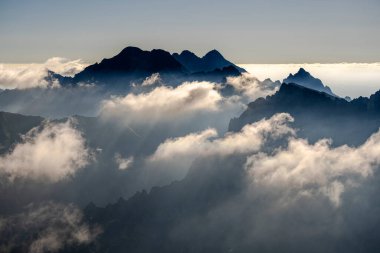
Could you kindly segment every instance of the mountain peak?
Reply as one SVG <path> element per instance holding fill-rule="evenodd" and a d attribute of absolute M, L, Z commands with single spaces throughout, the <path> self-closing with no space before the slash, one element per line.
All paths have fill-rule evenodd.
<path fill-rule="evenodd" d="M 298 71 L 297 74 L 311 74 L 305 70 L 305 69 L 301 67 Z"/>
<path fill-rule="evenodd" d="M 303 68 L 301 67 L 296 74 L 290 74 L 287 78 L 282 81 L 285 83 L 294 83 L 304 87 L 322 92 L 326 93 L 333 96 L 336 96 L 331 90 L 329 87 L 324 85 L 320 79 L 314 77 L 308 72 Z"/>
<path fill-rule="evenodd" d="M 121 55 L 133 53 L 139 53 L 143 52 L 143 50 L 137 47 L 131 46 L 129 46 L 125 48 L 117 55 Z"/>
<path fill-rule="evenodd" d="M 317 79 L 315 78 L 310 74 L 311 73 L 305 70 L 305 69 L 301 67 L 296 74 L 293 75 L 293 77 L 304 78 Z"/>
<path fill-rule="evenodd" d="M 226 59 L 222 56 L 220 52 L 215 49 L 212 50 L 205 54 L 202 58 L 221 58 L 219 59 L 224 60 Z"/>

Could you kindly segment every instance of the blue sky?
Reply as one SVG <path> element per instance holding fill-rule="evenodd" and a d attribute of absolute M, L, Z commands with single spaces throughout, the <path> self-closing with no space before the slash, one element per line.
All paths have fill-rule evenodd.
<path fill-rule="evenodd" d="M 288 63 L 375 62 L 380 61 L 380 0 L 254 0 L 220 1 L 146 0 L 109 1 L 103 0 L 62 1 L 46 0 L 0 0 L 0 62 L 16 63 L 41 62 L 53 56 L 60 56 L 74 59 L 81 58 L 88 62 L 93 62 L 114 55 L 126 46 L 133 45 L 145 49 L 162 48 L 171 52 L 177 52 L 188 49 L 200 55 L 214 48 L 220 50 L 227 58 L 239 63 Z"/>

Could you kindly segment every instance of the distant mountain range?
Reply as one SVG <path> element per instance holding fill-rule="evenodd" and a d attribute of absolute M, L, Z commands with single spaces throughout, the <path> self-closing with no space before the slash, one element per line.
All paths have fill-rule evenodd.
<path fill-rule="evenodd" d="M 171 54 L 166 51 L 159 49 L 155 49 L 151 51 L 145 51 L 136 47 L 126 47 L 120 53 L 113 57 L 104 59 L 99 63 L 92 64 L 73 77 L 65 77 L 51 71 L 49 71 L 45 80 L 52 84 L 56 79 L 64 86 L 75 86 L 84 83 L 88 83 L 120 88 L 130 87 L 130 83 L 141 82 L 146 78 L 154 74 L 158 73 L 165 83 L 175 86 L 185 81 L 205 81 L 224 82 L 228 76 L 238 76 L 247 71 L 225 59 L 216 49 L 209 52 L 202 57 L 199 57 L 186 49 L 179 54 L 177 53 Z M 293 83 L 334 96 L 336 96 L 329 87 L 324 85 L 320 79 L 314 77 L 304 69 L 300 68 L 296 74 L 291 74 L 282 81 L 285 83 Z"/>
<path fill-rule="evenodd" d="M 228 61 L 216 50 L 211 51 L 201 58 L 197 57 L 194 53 L 186 50 L 179 54 L 170 54 L 169 52 L 159 49 L 155 49 L 151 51 L 145 51 L 135 47 L 127 47 L 114 57 L 107 59 L 103 59 L 100 63 L 96 63 L 87 67 L 82 71 L 74 76 L 73 78 L 61 76 L 51 71 L 45 80 L 50 81 L 57 79 L 64 85 L 75 85 L 83 83 L 106 84 L 110 86 L 126 85 L 128 83 L 146 78 L 153 74 L 158 73 L 169 83 L 176 82 L 198 80 L 221 81 L 228 76 L 236 76 L 246 71 L 245 70 Z"/>

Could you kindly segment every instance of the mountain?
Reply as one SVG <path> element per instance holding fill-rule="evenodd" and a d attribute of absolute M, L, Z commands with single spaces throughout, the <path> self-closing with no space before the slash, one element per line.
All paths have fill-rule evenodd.
<path fill-rule="evenodd" d="M 135 47 L 127 47 L 114 57 L 103 59 L 100 63 L 96 63 L 87 67 L 81 72 L 77 74 L 72 78 L 68 77 L 64 77 L 50 71 L 45 79 L 52 85 L 56 79 L 61 85 L 66 86 L 78 85 L 82 83 L 104 84 L 110 87 L 129 88 L 131 83 L 141 82 L 146 78 L 154 74 L 159 73 L 164 82 L 170 85 L 177 85 L 182 82 L 187 81 L 212 81 L 223 82 L 227 76 L 234 75 L 238 75 L 245 70 L 238 67 L 224 58 L 220 53 L 215 50 L 211 51 L 203 57 L 199 58 L 194 54 L 186 50 L 179 55 L 175 54 L 171 55 L 169 52 L 159 49 L 155 49 L 151 51 L 145 51 Z"/>
<path fill-rule="evenodd" d="M 347 100 L 340 98 L 293 83 L 288 84 L 283 83 L 278 92 L 273 95 L 266 98 L 260 98 L 249 104 L 247 109 L 237 118 L 231 120 L 229 126 L 229 131 L 238 131 L 246 124 L 252 123 L 264 118 L 268 118 L 277 113 L 286 112 L 291 114 L 295 119 L 294 126 L 299 129 L 298 136 L 314 141 L 324 138 L 332 138 L 335 145 L 344 144 L 358 145 L 367 139 L 370 135 L 378 130 L 380 123 L 380 90 L 368 98 L 361 97 L 348 102 Z"/>
<path fill-rule="evenodd" d="M 285 83 L 295 83 L 310 89 L 313 89 L 317 91 L 324 92 L 330 95 L 335 96 L 336 96 L 331 90 L 329 87 L 324 85 L 320 79 L 315 78 L 308 72 L 304 69 L 300 68 L 298 72 L 295 74 L 290 74 L 287 78 L 282 81 Z"/>
<path fill-rule="evenodd" d="M 213 71 L 217 69 L 222 69 L 226 67 L 232 66 L 237 69 L 241 73 L 246 72 L 244 69 L 237 66 L 224 58 L 217 50 L 213 50 L 209 52 L 201 58 L 197 56 L 193 53 L 187 50 L 183 50 L 181 54 L 175 53 L 173 55 L 174 58 L 184 66 L 192 73 L 199 72 L 208 72 Z"/>
<path fill-rule="evenodd" d="M 150 51 L 144 51 L 136 47 L 127 47 L 121 51 L 118 55 L 108 59 L 103 59 L 100 63 L 96 63 L 87 67 L 81 72 L 74 76 L 74 82 L 87 81 L 103 81 L 110 78 L 121 77 L 127 75 L 133 78 L 133 77 L 148 76 L 154 73 L 186 73 L 187 70 L 167 52 L 163 50 L 157 49 Z"/>

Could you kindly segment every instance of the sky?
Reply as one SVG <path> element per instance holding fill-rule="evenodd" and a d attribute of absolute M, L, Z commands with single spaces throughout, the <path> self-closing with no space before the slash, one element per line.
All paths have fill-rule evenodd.
<path fill-rule="evenodd" d="M 380 0 L 374 0 L 254 0 L 213 0 L 207 1 L 195 0 L 191 1 L 179 0 L 120 0 L 110 1 L 102 0 L 64 1 L 42 0 L 0 0 L 0 63 L 20 63 L 43 62 L 52 57 L 57 56 L 73 59 L 80 59 L 90 63 L 115 55 L 125 47 L 131 45 L 146 49 L 160 48 L 173 52 L 179 52 L 187 48 L 200 56 L 214 48 L 219 50 L 229 59 L 237 63 L 301 63 L 380 62 Z"/>

